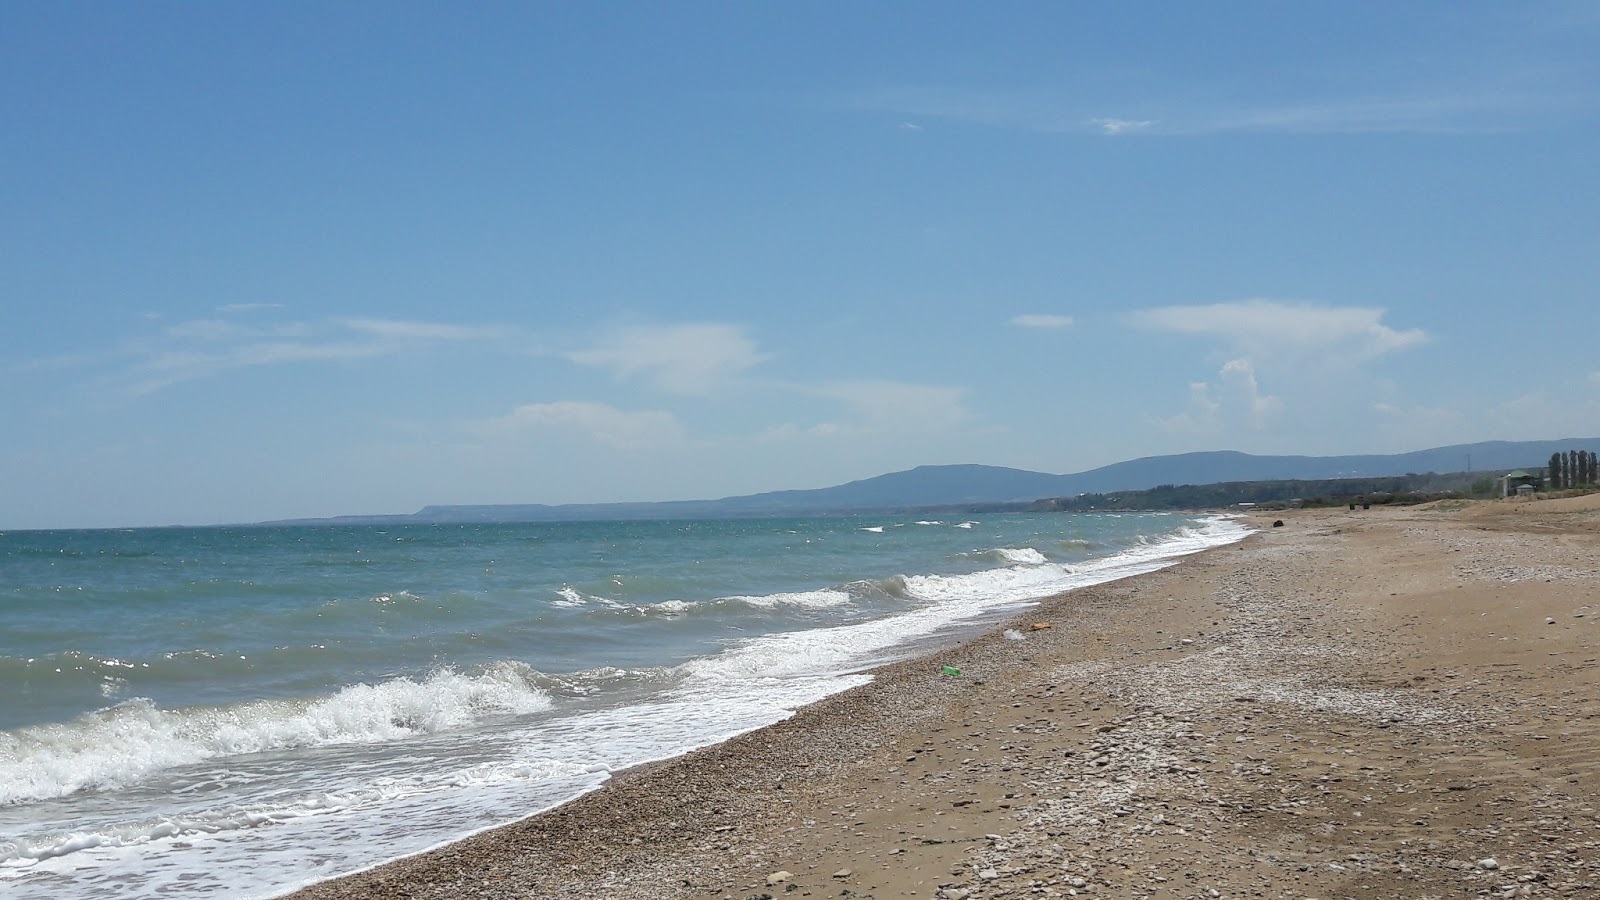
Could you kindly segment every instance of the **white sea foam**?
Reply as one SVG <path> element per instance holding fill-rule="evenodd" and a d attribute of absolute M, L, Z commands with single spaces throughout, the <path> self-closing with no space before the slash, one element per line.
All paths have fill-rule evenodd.
<path fill-rule="evenodd" d="M 135 699 L 63 723 L 29 727 L 0 734 L 0 805 L 62 796 L 89 789 L 117 788 L 134 784 L 153 773 L 206 760 L 264 752 L 344 744 L 371 744 L 466 728 L 497 717 L 541 711 L 552 706 L 547 694 L 526 682 L 524 665 L 501 664 L 474 675 L 442 669 L 419 681 L 406 678 L 347 686 L 333 695 L 310 701 L 259 701 L 231 706 L 166 710 L 145 699 Z"/>
<path fill-rule="evenodd" d="M 271 894 L 434 846 L 558 803 L 600 785 L 613 769 L 671 756 L 782 719 L 799 706 L 868 680 L 858 668 L 905 652 L 906 643 L 966 621 L 1021 607 L 1041 596 L 1168 565 L 1173 557 L 1237 539 L 1249 532 L 1236 522 L 1216 517 L 1197 532 L 1175 532 L 1161 541 L 1069 567 L 1031 559 L 1005 558 L 1011 564 L 970 574 L 908 576 L 872 582 L 902 601 L 883 619 L 747 639 L 659 676 L 667 687 L 616 708 L 595 709 L 580 698 L 566 715 L 520 720 L 515 713 L 547 709 L 551 700 L 521 668 L 501 666 L 473 676 L 444 671 L 426 679 L 354 686 L 310 704 L 255 703 L 228 709 L 253 713 L 227 730 L 220 711 L 164 711 L 133 702 L 56 728 L 107 727 L 59 735 L 56 771 L 47 769 L 42 728 L 0 734 L 0 792 L 20 786 L 18 761 L 80 787 L 71 798 L 38 804 L 61 812 L 12 849 L 0 842 L 0 884 L 9 898 L 55 898 L 65 883 L 77 894 L 111 898 L 154 896 L 239 897 L 241 885 L 260 884 Z M 161 789 L 156 766 L 88 751 L 96 741 L 121 742 L 125 757 L 158 753 L 168 745 L 217 761 L 181 770 L 190 773 L 215 765 L 214 784 L 228 784 L 230 791 L 163 794 L 163 811 L 152 819 L 116 792 L 95 795 L 80 788 L 150 780 L 146 793 Z M 826 590 L 702 601 L 820 607 L 850 602 L 847 591 Z M 269 749 L 295 749 L 289 758 L 227 756 Z M 25 734 L 35 742 L 19 757 L 17 740 Z M 133 726 L 125 735 L 106 725 L 114 720 Z M 85 814 L 108 806 L 136 812 Z"/>
<path fill-rule="evenodd" d="M 716 656 L 692 661 L 682 667 L 692 682 L 721 683 L 842 672 L 895 656 L 895 648 L 980 616 L 1024 605 L 1055 593 L 1162 568 L 1178 557 L 1242 538 L 1249 531 L 1231 520 L 1214 516 L 1203 532 L 1172 536 L 1159 544 L 1136 548 L 1083 566 L 1018 565 L 953 576 L 924 575 L 904 577 L 907 592 L 925 605 L 887 618 L 813 630 L 756 637 L 745 641 Z"/>
<path fill-rule="evenodd" d="M 584 594 L 569 585 L 562 587 L 555 592 L 560 599 L 548 601 L 551 606 L 566 608 L 579 608 L 595 606 L 607 608 L 618 608 L 622 605 L 608 598 Z"/>
<path fill-rule="evenodd" d="M 786 718 L 798 707 L 868 680 L 865 676 L 766 679 L 738 684 L 691 683 L 637 704 L 582 713 L 529 726 L 509 724 L 466 741 L 428 738 L 406 755 L 389 754 L 344 777 L 356 785 L 345 790 L 301 793 L 247 806 L 207 808 L 150 821 L 65 826 L 23 841 L 0 845 L 0 880 L 7 896 L 27 900 L 59 897 L 64 875 L 81 894 L 109 898 L 160 896 L 217 897 L 252 896 L 242 885 L 271 886 L 254 896 L 276 895 L 299 886 L 429 848 L 564 802 L 603 784 L 611 771 L 677 755 Z M 456 759 L 491 756 L 491 762 L 463 766 Z"/>
<path fill-rule="evenodd" d="M 1038 550 L 1031 548 L 997 548 L 989 552 L 1010 563 L 1029 565 L 1045 565 L 1050 561 Z"/>
<path fill-rule="evenodd" d="M 881 526 L 860 527 L 858 530 L 867 532 L 878 533 L 883 533 L 885 527 Z"/>
<path fill-rule="evenodd" d="M 736 602 L 764 608 L 787 606 L 818 609 L 835 607 L 850 603 L 851 595 L 841 590 L 825 589 L 823 590 L 796 592 L 783 592 L 758 596 L 735 596 L 718 598 L 718 602 Z"/>

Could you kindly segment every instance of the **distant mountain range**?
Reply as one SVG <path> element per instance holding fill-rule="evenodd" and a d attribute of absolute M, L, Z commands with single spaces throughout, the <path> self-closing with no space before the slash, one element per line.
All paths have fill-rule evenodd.
<path fill-rule="evenodd" d="M 1311 480 L 1454 472 L 1472 471 L 1500 474 L 1511 468 L 1541 468 L 1555 452 L 1600 447 L 1600 438 L 1515 442 L 1498 441 L 1449 446 L 1401 454 L 1318 457 L 1306 456 L 1260 456 L 1234 451 L 1215 451 L 1140 458 L 1073 474 L 1059 475 L 984 465 L 925 466 L 821 489 L 780 491 L 710 500 L 557 505 L 519 504 L 428 506 L 411 515 L 359 516 L 280 522 L 270 524 L 365 523 L 483 523 L 704 518 L 880 512 L 1023 502 L 1089 493 L 1147 489 L 1160 485 L 1296 479 Z"/>

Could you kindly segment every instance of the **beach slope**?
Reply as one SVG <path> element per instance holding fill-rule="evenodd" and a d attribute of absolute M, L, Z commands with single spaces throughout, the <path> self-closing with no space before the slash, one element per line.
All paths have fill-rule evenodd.
<path fill-rule="evenodd" d="M 931 656 L 880 668 L 873 683 L 813 705 L 784 722 L 664 763 L 620 774 L 604 789 L 553 811 L 357 875 L 315 885 L 296 897 L 776 898 L 1291 897 L 1600 896 L 1600 498 L 1292 513 L 1240 544 L 1205 552 L 1162 571 L 1054 597 L 996 632 Z"/>

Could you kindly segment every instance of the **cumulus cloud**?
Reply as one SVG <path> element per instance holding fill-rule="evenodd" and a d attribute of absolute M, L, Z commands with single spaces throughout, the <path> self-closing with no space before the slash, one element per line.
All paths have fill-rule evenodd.
<path fill-rule="evenodd" d="M 1156 420 L 1156 424 L 1165 430 L 1201 434 L 1216 434 L 1235 428 L 1264 429 L 1272 416 L 1284 409 L 1281 398 L 1262 392 L 1254 366 L 1249 359 L 1239 358 L 1224 363 L 1218 372 L 1216 382 L 1193 382 L 1188 385 L 1188 404 L 1185 410 L 1173 416 Z"/>
<path fill-rule="evenodd" d="M 1259 355 L 1316 353 L 1349 354 L 1367 358 L 1419 345 L 1430 339 L 1422 329 L 1397 330 L 1382 323 L 1386 310 L 1366 307 L 1338 307 L 1264 299 L 1251 299 L 1206 305 L 1172 306 L 1137 311 L 1131 318 L 1136 325 L 1155 330 L 1212 337 Z"/>
<path fill-rule="evenodd" d="M 1009 320 L 1010 324 L 1021 327 L 1035 329 L 1063 329 L 1071 327 L 1074 323 L 1073 317 L 1065 315 L 1051 314 L 1023 314 L 1016 316 Z"/>
<path fill-rule="evenodd" d="M 1218 414 L 1221 404 L 1212 396 L 1213 392 L 1210 383 L 1202 382 L 1190 382 L 1187 388 L 1188 402 L 1185 410 L 1169 417 L 1156 418 L 1153 423 L 1162 430 L 1181 433 L 1210 434 L 1220 430 L 1220 420 Z"/>
<path fill-rule="evenodd" d="M 635 326 L 616 331 L 591 348 L 565 354 L 566 358 L 581 365 L 611 370 L 618 378 L 644 377 L 666 391 L 683 394 L 705 393 L 771 357 L 759 352 L 755 343 L 738 326 L 718 323 L 691 323 L 665 326 Z"/>
<path fill-rule="evenodd" d="M 573 435 L 612 448 L 624 450 L 646 450 L 683 443 L 685 429 L 670 412 L 658 410 L 624 410 L 605 404 L 574 401 L 558 401 L 522 405 L 493 423 L 496 429 L 502 431 L 548 431 Z"/>
<path fill-rule="evenodd" d="M 1219 373 L 1220 381 L 1248 412 L 1251 423 L 1258 430 L 1264 427 L 1268 417 L 1282 409 L 1281 398 L 1262 393 L 1253 365 L 1248 359 L 1234 359 L 1224 364 Z"/>

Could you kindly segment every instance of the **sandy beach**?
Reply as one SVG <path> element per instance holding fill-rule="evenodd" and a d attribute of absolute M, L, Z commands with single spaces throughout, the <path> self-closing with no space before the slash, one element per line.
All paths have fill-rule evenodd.
<path fill-rule="evenodd" d="M 619 774 L 606 788 L 545 814 L 293 895 L 300 898 L 844 898 L 1219 897 L 1316 898 L 1600 896 L 1600 496 L 1583 498 L 1280 513 L 1254 521 L 1258 534 L 1154 573 L 1054 597 L 992 632 L 953 648 L 876 670 L 875 682 L 805 708 L 789 720 L 671 761 Z"/>

